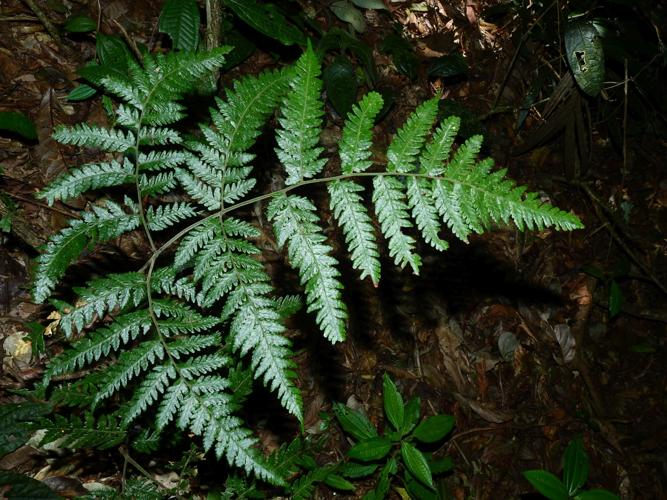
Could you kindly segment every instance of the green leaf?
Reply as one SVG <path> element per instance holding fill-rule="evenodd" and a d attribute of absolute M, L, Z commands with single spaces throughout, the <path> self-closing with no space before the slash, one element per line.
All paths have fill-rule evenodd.
<path fill-rule="evenodd" d="M 334 489 L 344 491 L 355 491 L 355 486 L 351 483 L 339 475 L 335 474 L 328 474 L 324 480 L 327 485 Z"/>
<path fill-rule="evenodd" d="M 455 424 L 455 418 L 450 415 L 436 415 L 427 418 L 421 422 L 413 432 L 413 436 L 420 441 L 427 443 L 431 443 L 436 442 L 444 438 L 453 428 Z"/>
<path fill-rule="evenodd" d="M 594 97 L 600 92 L 604 78 L 605 69 L 604 54 L 602 43 L 598 33 L 593 23 L 588 21 L 576 20 L 569 23 L 566 29 L 564 37 L 566 56 L 570 68 L 579 87 L 587 94 Z"/>
<path fill-rule="evenodd" d="M 25 138 L 31 140 L 37 140 L 37 132 L 34 123 L 24 114 L 20 112 L 0 112 L 0 130 L 4 130 L 19 134 Z"/>
<path fill-rule="evenodd" d="M 364 462 L 376 461 L 385 457 L 389 452 L 393 444 L 391 440 L 383 437 L 374 437 L 365 440 L 358 443 L 349 450 L 347 454 L 350 458 Z"/>
<path fill-rule="evenodd" d="M 401 442 L 401 454 L 404 463 L 408 471 L 417 479 L 424 484 L 432 488 L 434 488 L 433 478 L 427 462 L 423 454 L 409 442 Z"/>
<path fill-rule="evenodd" d="M 91 97 L 96 94 L 97 90 L 94 88 L 86 84 L 81 84 L 75 88 L 68 94 L 67 99 L 69 101 L 82 101 L 87 99 Z"/>
<path fill-rule="evenodd" d="M 66 22 L 64 26 L 65 31 L 72 33 L 84 33 L 88 32 L 93 31 L 97 28 L 97 24 L 94 20 L 89 17 L 85 15 L 76 15 L 69 18 Z"/>
<path fill-rule="evenodd" d="M 623 295 L 620 286 L 616 280 L 612 280 L 610 285 L 609 292 L 609 300 L 608 305 L 609 315 L 611 319 L 620 313 L 623 301 Z"/>
<path fill-rule="evenodd" d="M 365 415 L 358 411 L 350 408 L 340 403 L 334 403 L 333 408 L 334 414 L 344 431 L 352 436 L 358 441 L 366 440 L 378 436 L 377 432 L 375 428 Z"/>
<path fill-rule="evenodd" d="M 363 33 L 366 29 L 366 23 L 363 15 L 352 3 L 347 0 L 338 0 L 330 5 L 331 11 L 341 20 L 351 25 L 357 33 Z"/>
<path fill-rule="evenodd" d="M 259 4 L 252 0 L 224 0 L 225 5 L 232 9 L 239 18 L 253 28 L 263 34 L 279 41 L 285 45 L 306 45 L 306 38 L 302 31 L 288 21 L 275 5 L 269 4 Z"/>
<path fill-rule="evenodd" d="M 51 411 L 49 406 L 41 403 L 26 402 L 13 404 L 4 402 L 0 407 L 0 456 L 6 455 L 14 451 L 26 443 L 32 434 L 37 428 L 34 421 L 39 417 L 47 414 Z"/>
<path fill-rule="evenodd" d="M 164 33 L 168 34 L 172 41 L 173 48 L 186 51 L 196 51 L 199 41 L 199 37 L 200 17 L 198 8 L 195 0 L 166 0 L 161 12 L 159 22 L 159 30 Z"/>
<path fill-rule="evenodd" d="M 327 95 L 337 113 L 342 116 L 346 116 L 354 104 L 356 99 L 357 89 L 357 80 L 355 71 L 351 62 L 345 56 L 339 56 L 327 67 L 323 73 L 323 80 Z"/>
<path fill-rule="evenodd" d="M 581 437 L 577 437 L 569 443 L 564 453 L 563 466 L 563 481 L 568 491 L 569 495 L 574 495 L 587 481 L 589 469 L 589 462 L 583 445 L 583 441 Z"/>
<path fill-rule="evenodd" d="M 428 71 L 429 76 L 444 78 L 451 78 L 461 76 L 466 74 L 468 70 L 468 65 L 464 56 L 458 53 L 440 57 L 432 61 L 429 66 Z"/>
<path fill-rule="evenodd" d="M 352 0 L 353 3 L 360 8 L 378 10 L 388 10 L 384 3 L 380 0 Z"/>
<path fill-rule="evenodd" d="M 403 476 L 405 486 L 410 495 L 410 498 L 418 500 L 441 500 L 436 490 L 427 486 L 426 486 L 405 468 Z"/>
<path fill-rule="evenodd" d="M 125 43 L 120 37 L 113 35 L 106 35 L 99 32 L 96 36 L 96 51 L 101 65 L 107 69 L 112 69 L 119 72 L 122 75 L 126 73 L 128 65 L 127 61 L 134 58 Z"/>
<path fill-rule="evenodd" d="M 22 500 L 33 499 L 56 500 L 62 499 L 62 497 L 56 493 L 43 483 L 23 474 L 7 471 L 0 471 L 0 488 L 3 492 L 3 498 L 10 500 Z"/>
<path fill-rule="evenodd" d="M 548 471 L 542 470 L 530 470 L 523 472 L 523 476 L 527 479 L 536 490 L 550 500 L 567 500 L 570 498 L 566 487 L 558 477 Z"/>
<path fill-rule="evenodd" d="M 392 476 L 396 474 L 398 468 L 398 464 L 396 459 L 392 457 L 387 462 L 381 470 L 375 490 L 369 492 L 369 498 L 373 500 L 383 500 L 386 496 L 389 490 Z M 366 500 L 366 495 L 363 499 Z"/>
<path fill-rule="evenodd" d="M 444 457 L 444 458 L 433 460 L 429 460 L 429 466 L 431 471 L 433 475 L 441 474 L 449 471 L 453 469 L 454 465 L 453 460 L 449 457 Z"/>
<path fill-rule="evenodd" d="M 403 427 L 399 430 L 403 436 L 411 432 L 419 420 L 420 412 L 420 399 L 417 397 L 413 397 L 405 406 L 404 416 L 405 415 Z"/>
<path fill-rule="evenodd" d="M 366 477 L 374 473 L 378 469 L 378 464 L 360 464 L 352 462 L 349 462 L 342 464 L 340 468 L 338 469 L 341 475 L 354 479 Z"/>
<path fill-rule="evenodd" d="M 385 412 L 394 429 L 399 430 L 404 426 L 405 412 L 403 399 L 390 377 L 385 373 L 383 377 L 383 399 Z"/>
<path fill-rule="evenodd" d="M 618 500 L 621 498 L 619 496 L 607 490 L 601 489 L 593 489 L 591 490 L 583 491 L 575 496 L 573 500 Z"/>

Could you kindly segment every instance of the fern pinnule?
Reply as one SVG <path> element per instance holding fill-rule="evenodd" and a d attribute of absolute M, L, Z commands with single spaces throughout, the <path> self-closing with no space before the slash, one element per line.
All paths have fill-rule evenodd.
<path fill-rule="evenodd" d="M 289 186 L 319 174 L 327 160 L 319 157 L 324 148 L 318 147 L 324 106 L 320 96 L 322 88 L 322 82 L 320 78 L 321 70 L 317 56 L 309 44 L 306 50 L 296 63 L 290 85 L 290 90 L 284 99 L 279 120 L 280 128 L 276 130 L 276 138 L 278 146 L 276 150 L 279 160 L 284 167 L 288 176 L 285 182 Z"/>

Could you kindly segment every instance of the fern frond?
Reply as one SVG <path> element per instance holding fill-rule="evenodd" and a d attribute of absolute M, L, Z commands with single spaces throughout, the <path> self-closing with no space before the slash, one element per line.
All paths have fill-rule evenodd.
<path fill-rule="evenodd" d="M 373 201 L 378 218 L 381 225 L 382 232 L 388 240 L 389 253 L 396 265 L 402 268 L 409 264 L 415 274 L 419 274 L 421 259 L 415 252 L 416 240 L 402 231 L 413 227 L 408 215 L 408 208 L 404 191 L 405 187 L 397 178 L 385 176 L 378 176 L 373 181 L 374 188 Z"/>
<path fill-rule="evenodd" d="M 341 169 L 344 174 L 349 174 L 355 172 L 363 172 L 373 164 L 370 160 L 372 141 L 372 130 L 375 118 L 382 108 L 383 100 L 379 93 L 369 92 L 359 103 L 354 105 L 346 120 L 341 139 L 339 153 L 341 160 Z"/>
<path fill-rule="evenodd" d="M 327 160 L 319 157 L 324 148 L 318 147 L 322 117 L 324 113 L 324 107 L 320 95 L 322 88 L 322 82 L 319 77 L 321 72 L 320 64 L 315 53 L 309 43 L 307 49 L 297 62 L 294 69 L 294 74 L 290 84 L 290 90 L 284 100 L 281 108 L 282 114 L 279 121 L 281 127 L 276 131 L 277 147 L 276 152 L 288 175 L 286 184 L 291 185 L 319 174 Z"/>
<path fill-rule="evenodd" d="M 139 180 L 139 185 L 142 197 L 154 196 L 173 190 L 176 184 L 175 172 L 161 172 L 156 175 L 151 176 L 145 175 L 140 175 Z"/>
<path fill-rule="evenodd" d="M 44 376 L 47 382 L 55 376 L 69 372 L 73 372 L 104 357 L 108 356 L 110 352 L 116 351 L 123 345 L 148 332 L 151 326 L 151 319 L 147 310 L 144 309 L 117 316 L 109 327 L 97 330 L 76 343 L 63 353 L 52 359 Z"/>
<path fill-rule="evenodd" d="M 420 158 L 420 171 L 433 176 L 441 175 L 444 170 L 444 164 L 450 154 L 452 146 L 460 126 L 460 118 L 454 116 L 450 116 L 441 122 L 433 135 L 432 139 L 428 142 L 423 153 Z"/>
<path fill-rule="evenodd" d="M 393 139 L 387 151 L 388 171 L 405 172 L 411 172 L 415 170 L 415 165 L 419 154 L 424 144 L 425 139 L 432 127 L 437 114 L 439 95 L 433 98 L 424 102 L 411 114 L 407 121 L 399 130 Z"/>
<path fill-rule="evenodd" d="M 129 382 L 158 362 L 164 358 L 165 352 L 163 344 L 157 340 L 149 340 L 141 343 L 132 349 L 125 351 L 120 355 L 115 363 L 104 371 L 103 378 L 93 402 L 93 408 L 103 400 L 114 394 L 118 390 L 127 386 Z"/>
<path fill-rule="evenodd" d="M 146 218 L 150 231 L 158 231 L 166 229 L 183 220 L 193 217 L 197 214 L 196 210 L 187 202 L 176 202 L 169 205 L 160 205 L 156 208 L 151 205 L 146 211 Z"/>
<path fill-rule="evenodd" d="M 226 138 L 228 150 L 238 152 L 246 151 L 253 145 L 267 119 L 273 112 L 286 91 L 290 76 L 284 71 L 267 71 L 257 76 L 245 77 L 235 82 L 233 88 L 226 91 L 226 100 L 216 99 L 217 109 L 211 109 L 211 118 L 219 134 Z"/>
<path fill-rule="evenodd" d="M 135 136 L 129 131 L 125 132 L 117 129 L 109 129 L 98 126 L 92 126 L 85 123 L 81 123 L 70 127 L 58 126 L 53 134 L 53 138 L 60 143 L 79 146 L 111 152 L 125 152 L 135 146 Z"/>
<path fill-rule="evenodd" d="M 177 248 L 174 260 L 174 265 L 176 269 L 180 269 L 190 264 L 197 252 L 215 238 L 221 229 L 219 218 L 210 217 L 192 230 L 185 236 Z"/>
<path fill-rule="evenodd" d="M 345 323 L 347 312 L 341 296 L 342 285 L 339 280 L 340 275 L 336 267 L 337 261 L 331 256 L 332 250 L 325 242 L 325 238 L 316 223 L 318 219 L 315 206 L 307 199 L 301 196 L 276 196 L 270 203 L 267 211 L 268 219 L 272 221 L 278 244 L 281 248 L 287 243 L 288 255 L 293 266 L 298 269 L 301 282 L 305 289 L 309 312 L 317 311 L 317 322 L 326 338 L 334 343 L 345 339 Z"/>
<path fill-rule="evenodd" d="M 214 187 L 200 180 L 189 172 L 183 169 L 177 173 L 177 178 L 187 193 L 211 211 L 219 210 L 221 205 L 221 191 L 220 187 Z"/>
<path fill-rule="evenodd" d="M 56 441 L 60 448 L 85 448 L 108 449 L 118 445 L 127 439 L 127 431 L 118 425 L 117 419 L 112 416 L 102 416 L 96 421 L 91 413 L 85 413 L 83 420 L 73 415 L 68 419 L 60 415 L 54 415 L 53 420 L 45 418 L 39 420 L 39 428 L 46 430 L 41 440 L 40 446 Z"/>
<path fill-rule="evenodd" d="M 48 204 L 52 205 L 57 200 L 65 200 L 73 198 L 89 190 L 120 185 L 134 181 L 134 168 L 129 160 L 124 159 L 122 164 L 113 160 L 109 162 L 83 165 L 79 168 L 71 170 L 48 185 L 47 188 L 37 194 L 38 198 L 46 199 Z"/>
<path fill-rule="evenodd" d="M 425 241 L 436 249 L 442 251 L 448 249 L 448 243 L 439 237 L 441 226 L 439 215 L 432 196 L 432 191 L 431 184 L 427 179 L 411 177 L 407 180 L 408 186 L 407 192 L 408 202 L 412 210 L 412 215 L 415 222 Z"/>
<path fill-rule="evenodd" d="M 174 130 L 164 127 L 141 127 L 139 134 L 139 144 L 143 146 L 162 146 L 172 144 L 180 144 L 182 141 L 180 134 Z"/>
<path fill-rule="evenodd" d="M 174 150 L 162 151 L 155 151 L 154 150 L 147 152 L 140 152 L 137 159 L 138 170 L 141 172 L 169 169 L 176 167 L 184 163 L 190 156 L 190 155 L 183 151 Z"/>
<path fill-rule="evenodd" d="M 41 303 L 49 296 L 59 280 L 64 274 L 66 269 L 81 253 L 87 246 L 112 239 L 136 228 L 139 224 L 139 219 L 137 215 L 125 213 L 119 205 L 111 201 L 106 201 L 106 207 L 93 206 L 92 211 L 83 213 L 81 220 L 72 220 L 69 226 L 51 236 L 44 251 L 37 260 L 37 266 L 35 274 L 33 293 L 36 302 Z"/>
<path fill-rule="evenodd" d="M 345 235 L 347 246 L 351 253 L 353 267 L 361 271 L 361 280 L 368 276 L 372 279 L 373 285 L 377 287 L 380 277 L 380 267 L 379 254 L 372 222 L 363 203 L 362 197 L 358 193 L 363 191 L 363 187 L 351 181 L 335 181 L 328 185 L 332 213 L 341 226 Z"/>
<path fill-rule="evenodd" d="M 120 414 L 121 418 L 121 425 L 124 427 L 128 425 L 145 411 L 152 405 L 159 400 L 160 396 L 165 393 L 166 389 L 171 381 L 176 378 L 177 374 L 173 365 L 170 364 L 156 365 L 151 371 L 147 373 L 143 380 L 135 390 L 131 400 L 121 408 Z"/>

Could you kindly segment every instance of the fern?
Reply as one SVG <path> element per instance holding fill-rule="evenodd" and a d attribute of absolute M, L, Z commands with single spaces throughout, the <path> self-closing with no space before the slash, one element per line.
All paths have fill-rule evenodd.
<path fill-rule="evenodd" d="M 189 112 L 180 99 L 197 88 L 197 83 L 223 63 L 225 50 L 147 55 L 141 63 L 127 56 L 125 72 L 104 73 L 95 81 L 116 100 L 113 128 L 84 124 L 58 128 L 54 137 L 63 143 L 96 149 L 110 157 L 70 170 L 39 194 L 50 204 L 107 187 L 129 188 L 122 202 L 112 198 L 92 205 L 50 238 L 36 265 L 33 291 L 36 301 L 43 302 L 53 293 L 68 268 L 84 251 L 133 231 L 144 237 L 151 254 L 139 271 L 104 275 L 73 289 L 78 299 L 63 311 L 59 324 L 71 345 L 51 360 L 44 377 L 57 407 L 82 407 L 85 417 L 59 417 L 43 422 L 48 438 L 65 437 L 68 446 L 112 447 L 128 440 L 127 430 L 138 423 L 150 429 L 139 441 L 146 450 L 158 443 L 160 434 L 173 427 L 200 438 L 205 449 L 259 479 L 279 485 L 295 470 L 263 457 L 252 434 L 238 415 L 255 379 L 273 392 L 284 409 L 303 423 L 303 404 L 285 320 L 300 308 L 299 296 L 279 297 L 262 260 L 261 233 L 238 209 L 267 201 L 267 217 L 278 243 L 299 275 L 307 309 L 326 338 L 333 343 L 346 339 L 347 315 L 340 272 L 316 205 L 303 193 L 292 193 L 305 185 L 327 184 L 332 219 L 341 227 L 353 267 L 377 286 L 380 279 L 380 250 L 375 219 L 395 265 L 420 271 L 419 237 L 438 250 L 446 250 L 445 231 L 462 240 L 500 224 L 515 224 L 519 229 L 553 227 L 569 231 L 582 226 L 578 218 L 544 203 L 505 177 L 505 170 L 492 170 L 492 160 L 477 160 L 482 138 L 475 136 L 452 152 L 460 120 L 451 116 L 434 128 L 438 97 L 421 104 L 397 133 L 386 152 L 387 166 L 373 164 L 373 124 L 383 104 L 380 94 L 370 93 L 354 106 L 344 125 L 340 146 L 340 175 L 320 177 L 327 160 L 319 143 L 323 113 L 321 68 L 310 46 L 292 68 L 240 79 L 210 109 L 211 120 L 190 137 L 176 125 Z M 256 181 L 251 150 L 266 123 L 277 111 L 276 154 L 287 175 L 284 188 L 251 197 Z M 307 494 L 329 473 L 313 470 L 296 482 L 291 495 Z M 374 215 L 369 208 L 360 179 L 368 177 Z"/>

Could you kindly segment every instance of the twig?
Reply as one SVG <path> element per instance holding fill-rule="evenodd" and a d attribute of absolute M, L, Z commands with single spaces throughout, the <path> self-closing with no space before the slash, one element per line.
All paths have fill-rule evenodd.
<path fill-rule="evenodd" d="M 23 0 L 24 2 L 30 9 L 44 26 L 46 30 L 60 48 L 65 48 L 61 38 L 58 31 L 48 18 L 36 3 L 32 0 Z"/>

